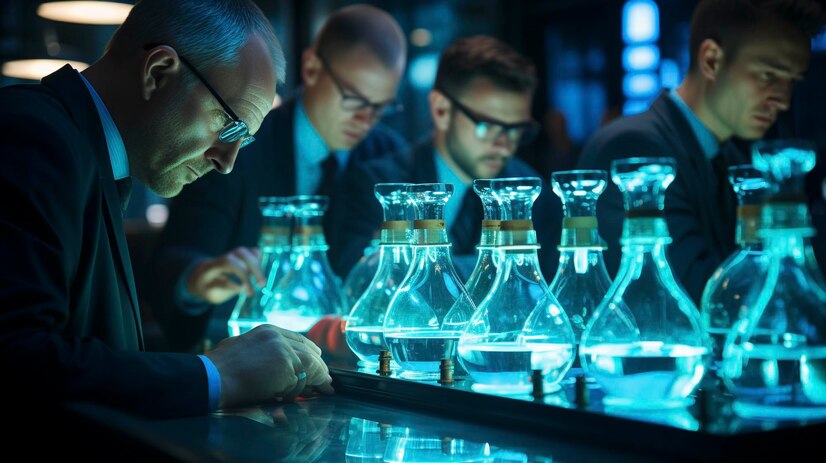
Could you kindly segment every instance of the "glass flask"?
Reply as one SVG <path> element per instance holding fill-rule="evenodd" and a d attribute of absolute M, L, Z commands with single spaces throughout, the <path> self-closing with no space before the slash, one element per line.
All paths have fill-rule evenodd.
<path fill-rule="evenodd" d="M 373 279 L 367 288 L 354 305 L 348 317 L 345 332 L 346 342 L 365 366 L 378 364 L 379 351 L 386 348 L 382 334 L 385 315 L 391 299 L 404 279 L 410 266 L 411 256 L 410 244 L 411 224 L 408 218 L 407 183 L 380 183 L 375 185 L 374 192 L 384 211 L 384 220 L 381 226 L 381 240 L 378 267 Z"/>
<path fill-rule="evenodd" d="M 490 462 L 492 457 L 490 444 L 486 442 L 474 442 L 462 439 L 457 439 L 425 432 L 420 432 L 409 429 L 405 436 L 394 437 L 390 439 L 385 449 L 384 458 L 384 463 L 401 463 L 412 462 L 419 463 L 426 462 L 430 463 L 451 462 Z"/>
<path fill-rule="evenodd" d="M 380 238 L 371 239 L 363 254 L 349 272 L 346 277 L 342 286 L 342 291 L 346 306 L 351 309 L 358 299 L 364 292 L 374 277 L 378 267 L 379 261 L 379 254 Z"/>
<path fill-rule="evenodd" d="M 478 306 L 491 289 L 500 260 L 500 255 L 496 247 L 496 235 L 500 226 L 500 209 L 491 189 L 491 179 L 474 179 L 473 184 L 473 189 L 480 198 L 483 205 L 484 218 L 482 223 L 480 243 L 477 247 L 477 262 L 466 284 L 466 288 L 474 304 Z"/>
<path fill-rule="evenodd" d="M 733 325 L 747 309 L 744 297 L 755 279 L 764 273 L 768 259 L 756 234 L 760 225 L 761 207 L 767 196 L 769 184 L 762 172 L 749 165 L 737 165 L 728 168 L 729 180 L 737 196 L 738 203 L 737 212 L 736 240 L 738 249 L 724 261 L 712 275 L 705 288 L 701 300 L 703 327 L 712 339 L 712 360 L 709 368 L 717 374 L 722 362 L 722 352 L 726 337 Z"/>
<path fill-rule="evenodd" d="M 758 233 L 769 259 L 763 278 L 757 278 L 745 297 L 745 303 L 749 309 L 735 324 L 724 345 L 722 376 L 726 385 L 735 397 L 733 408 L 735 413 L 745 418 L 791 419 L 826 418 L 826 291 L 818 268 L 811 263 L 808 239 L 814 235 L 803 187 L 804 175 L 813 169 L 816 159 L 814 144 L 801 140 L 777 140 L 755 143 L 752 154 L 754 166 L 766 174 L 771 184 L 771 194 L 762 211 L 762 226 Z"/>
<path fill-rule="evenodd" d="M 394 427 L 374 421 L 354 417 L 350 419 L 349 432 L 345 452 L 345 462 L 350 463 L 382 463 L 386 448 L 393 438 L 405 437 L 409 429 L 401 427 Z"/>
<path fill-rule="evenodd" d="M 294 209 L 291 254 L 291 266 L 287 273 L 282 276 L 274 289 L 271 302 L 265 309 L 265 315 L 271 324 L 300 333 L 305 333 L 322 317 L 329 314 L 345 314 L 344 303 L 338 278 L 333 274 L 328 261 L 326 252 L 328 248 L 321 223 L 323 215 L 328 205 L 328 198 L 324 196 L 292 196 L 290 202 Z"/>
<path fill-rule="evenodd" d="M 698 309 L 673 275 L 665 252 L 671 240 L 664 215 L 665 190 L 675 178 L 676 163 L 673 158 L 631 158 L 612 161 L 612 179 L 623 194 L 626 214 L 621 241 L 622 253 L 620 268 L 611 286 L 586 327 L 580 346 L 581 363 L 587 374 L 594 377 L 605 390 L 606 396 L 603 401 L 606 406 L 637 408 L 673 408 L 690 405 L 693 401 L 690 396 L 703 377 L 706 358 L 709 350 Z"/>
<path fill-rule="evenodd" d="M 500 205 L 502 219 L 497 237 L 498 250 L 502 255 L 502 261 L 490 291 L 473 315 L 459 342 L 459 353 L 461 364 L 474 380 L 473 390 L 503 394 L 523 394 L 532 391 L 531 376 L 533 369 L 542 369 L 546 387 L 555 388 L 573 361 L 573 333 L 566 315 L 550 293 L 540 270 L 537 253 L 538 246 L 531 218 L 531 208 L 541 190 L 541 180 L 537 178 L 509 178 L 492 180 L 491 188 Z M 551 300 L 550 307 L 538 303 Z M 548 316 L 552 323 L 545 323 Z"/>
<path fill-rule="evenodd" d="M 261 267 L 263 275 L 276 277 L 280 272 L 271 269 L 281 269 L 281 262 L 289 260 L 290 248 L 290 236 L 291 206 L 285 197 L 259 197 L 259 205 L 263 218 L 263 222 L 258 243 L 261 253 Z M 253 296 L 247 296 L 245 292 L 240 294 L 228 321 L 228 329 L 230 337 L 242 334 L 263 323 L 268 323 L 263 311 L 270 298 L 272 285 L 269 276 L 267 283 L 262 289 L 252 277 L 251 282 L 255 291 Z"/>
<path fill-rule="evenodd" d="M 607 172 L 603 170 L 572 170 L 552 173 L 552 190 L 561 198 L 564 214 L 562 228 L 561 241 L 559 246 L 560 258 L 558 269 L 549 287 L 550 291 L 555 297 L 568 316 L 574 333 L 576 348 L 572 373 L 581 373 L 578 352 L 583 332 L 594 311 L 606 294 L 611 284 L 603 259 L 603 251 L 608 248 L 599 234 L 596 208 L 598 199 L 607 187 Z"/>
<path fill-rule="evenodd" d="M 399 364 L 402 378 L 429 380 L 437 379 L 440 374 L 440 361 L 447 358 L 452 360 L 455 369 L 459 366 L 456 351 L 458 340 L 475 308 L 456 272 L 452 262 L 444 218 L 444 208 L 453 192 L 453 184 L 433 183 L 429 184 L 413 184 L 408 187 L 408 200 L 412 202 L 415 212 L 412 262 L 407 275 L 390 302 L 383 326 L 385 340 L 391 351 L 393 359 Z M 460 377 L 462 373 L 456 372 L 453 377 Z"/>

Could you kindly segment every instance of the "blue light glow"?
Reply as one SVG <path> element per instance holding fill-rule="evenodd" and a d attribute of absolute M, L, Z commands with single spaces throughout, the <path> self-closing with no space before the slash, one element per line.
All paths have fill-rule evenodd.
<path fill-rule="evenodd" d="M 629 100 L 624 103 L 623 108 L 623 115 L 630 115 L 640 113 L 648 109 L 651 104 L 646 100 Z"/>
<path fill-rule="evenodd" d="M 639 98 L 644 98 L 652 96 L 659 90 L 659 82 L 656 74 L 648 72 L 650 73 L 639 73 L 627 74 L 623 79 L 623 91 L 626 97 L 630 99 Z"/>
<path fill-rule="evenodd" d="M 652 0 L 629 0 L 625 5 L 623 9 L 623 39 L 627 44 L 653 42 L 657 40 L 659 36 L 659 13 L 657 4 Z"/>
<path fill-rule="evenodd" d="M 826 51 L 826 31 L 817 36 L 812 39 L 812 52 L 822 51 Z"/>
<path fill-rule="evenodd" d="M 428 89 L 432 87 L 437 72 L 439 56 L 434 53 L 419 55 L 412 61 L 409 67 L 409 78 L 413 86 L 420 89 Z"/>
<path fill-rule="evenodd" d="M 659 65 L 660 57 L 660 51 L 658 47 L 653 45 L 635 45 L 626 47 L 623 53 L 623 68 L 627 71 L 648 71 L 654 69 Z"/>
<path fill-rule="evenodd" d="M 669 59 L 662 60 L 660 67 L 660 84 L 662 88 L 675 88 L 679 86 L 681 78 L 679 67 L 676 61 Z"/>

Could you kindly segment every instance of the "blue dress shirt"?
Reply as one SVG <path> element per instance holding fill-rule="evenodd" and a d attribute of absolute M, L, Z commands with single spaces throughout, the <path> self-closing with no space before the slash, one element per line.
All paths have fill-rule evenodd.
<path fill-rule="evenodd" d="M 676 89 L 671 89 L 669 95 L 686 118 L 707 159 L 713 159 L 719 151 L 719 143 L 716 137 L 706 125 L 700 120 L 686 103 L 681 98 Z"/>
<path fill-rule="evenodd" d="M 322 171 L 322 164 L 330 154 L 329 148 L 310 120 L 306 112 L 301 97 L 296 99 L 294 117 L 294 145 L 296 149 L 296 194 L 301 195 L 310 195 L 315 194 L 321 181 Z M 338 165 L 338 173 L 342 172 L 346 165 L 350 152 L 346 150 L 338 150 L 333 153 L 337 157 Z"/>
<path fill-rule="evenodd" d="M 454 185 L 454 191 L 445 208 L 444 215 L 446 226 L 449 229 L 457 218 L 461 208 L 465 195 L 470 193 L 468 192 L 470 185 L 463 182 L 443 159 L 435 149 L 434 156 L 437 176 L 439 183 L 449 183 Z"/>

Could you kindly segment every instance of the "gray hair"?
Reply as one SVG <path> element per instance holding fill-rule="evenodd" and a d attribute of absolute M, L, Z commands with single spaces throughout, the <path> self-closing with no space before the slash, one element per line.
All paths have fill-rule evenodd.
<path fill-rule="evenodd" d="M 115 33 L 107 46 L 107 51 L 118 52 L 131 48 L 162 44 L 171 46 L 200 69 L 205 69 L 238 64 L 239 50 L 244 46 L 251 35 L 260 35 L 266 43 L 271 59 L 274 64 L 277 81 L 282 84 L 285 80 L 286 64 L 281 46 L 269 21 L 260 9 L 251 0 L 139 0 L 132 9 L 124 22 Z"/>

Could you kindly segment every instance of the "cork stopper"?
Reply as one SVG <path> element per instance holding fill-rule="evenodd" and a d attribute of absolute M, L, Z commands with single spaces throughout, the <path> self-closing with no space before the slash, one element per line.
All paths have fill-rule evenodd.
<path fill-rule="evenodd" d="M 389 350 L 381 350 L 379 354 L 379 368 L 375 372 L 381 376 L 389 376 L 392 372 L 390 367 L 390 363 L 392 359 L 391 354 Z"/>
<path fill-rule="evenodd" d="M 444 384 L 451 384 L 454 382 L 453 375 L 453 366 L 451 358 L 446 358 L 441 360 L 440 365 L 440 377 L 437 383 Z"/>
<path fill-rule="evenodd" d="M 532 395 L 535 400 L 542 400 L 544 397 L 544 380 L 543 373 L 541 369 L 534 369 L 531 376 L 532 390 Z"/>
<path fill-rule="evenodd" d="M 577 408 L 586 408 L 589 404 L 589 395 L 587 385 L 587 378 L 583 375 L 577 375 L 575 379 L 575 397 L 574 401 Z"/>

